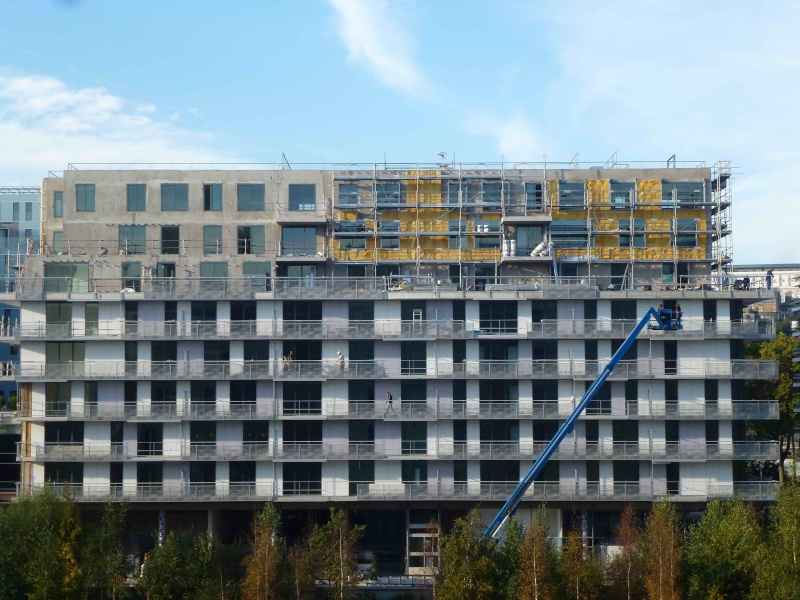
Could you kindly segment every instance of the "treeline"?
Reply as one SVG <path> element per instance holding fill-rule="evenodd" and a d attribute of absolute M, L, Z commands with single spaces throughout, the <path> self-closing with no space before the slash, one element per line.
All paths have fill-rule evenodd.
<path fill-rule="evenodd" d="M 254 519 L 250 539 L 225 545 L 207 534 L 191 537 L 169 533 L 156 544 L 138 569 L 130 563 L 122 541 L 126 526 L 127 506 L 119 503 L 106 503 L 98 523 L 84 525 L 76 502 L 45 487 L 41 492 L 0 508 L 0 600 L 105 599 L 146 598 L 150 600 L 167 600 L 187 598 L 194 600 L 265 600 L 312 599 L 324 596 L 341 600 L 349 597 L 352 590 L 368 573 L 359 572 L 356 544 L 363 534 L 363 526 L 350 527 L 344 511 L 332 507 L 327 524 L 310 526 L 293 545 L 288 546 L 281 533 L 279 512 L 269 503 Z"/>
<path fill-rule="evenodd" d="M 779 600 L 800 599 L 800 485 L 787 485 L 780 491 L 777 503 L 762 514 L 742 501 L 715 501 L 709 504 L 700 521 L 686 530 L 672 501 L 659 501 L 641 523 L 631 505 L 626 507 L 615 533 L 616 545 L 603 565 L 578 529 L 566 533 L 561 549 L 549 538 L 545 507 L 538 508 L 528 530 L 512 519 L 501 545 L 483 538 L 484 526 L 476 509 L 455 522 L 449 533 L 441 537 L 438 548 L 430 546 L 429 568 L 435 600 L 640 600 Z M 327 524 L 311 526 L 289 546 L 282 535 L 279 511 L 270 503 L 255 517 L 249 540 L 225 545 L 205 534 L 191 538 L 168 534 L 155 545 L 142 566 L 134 571 L 121 541 L 126 523 L 126 505 L 106 504 L 98 522 L 84 525 L 76 504 L 69 498 L 46 490 L 0 509 L 0 599 L 109 598 L 264 600 L 297 600 L 327 597 L 343 600 L 352 596 L 359 582 L 376 574 L 360 571 L 356 551 L 364 527 L 350 527 L 344 511 L 332 508 Z"/>
<path fill-rule="evenodd" d="M 476 510 L 457 522 L 450 533 L 442 538 L 439 564 L 435 566 L 436 600 L 488 600 L 498 598 L 522 600 L 780 600 L 800 599 L 800 486 L 788 485 L 781 490 L 777 504 L 762 515 L 749 504 L 736 500 L 711 502 L 698 523 L 685 529 L 673 502 L 658 501 L 641 524 L 631 504 L 626 507 L 615 532 L 616 546 L 604 564 L 587 545 L 579 529 L 568 532 L 559 551 L 549 537 L 545 508 L 538 509 L 527 531 L 512 520 L 500 546 L 482 537 L 484 527 Z"/>

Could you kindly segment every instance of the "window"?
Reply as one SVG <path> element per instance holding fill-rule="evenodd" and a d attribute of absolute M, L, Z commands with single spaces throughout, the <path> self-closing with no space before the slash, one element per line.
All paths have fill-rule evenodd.
<path fill-rule="evenodd" d="M 366 249 L 366 238 L 344 238 L 339 240 L 339 249 L 341 250 L 362 249 Z"/>
<path fill-rule="evenodd" d="M 53 216 L 59 218 L 63 218 L 63 191 L 54 191 L 54 195 Z"/>
<path fill-rule="evenodd" d="M 269 291 L 271 288 L 270 284 L 271 266 L 271 262 L 243 262 L 243 276 L 250 279 L 252 285 L 255 291 Z"/>
<path fill-rule="evenodd" d="M 15 201 L 12 205 L 12 220 L 16 222 L 20 221 L 20 212 L 19 203 Z"/>
<path fill-rule="evenodd" d="M 664 182 L 662 185 L 662 201 L 661 205 L 663 209 L 673 209 L 677 201 L 677 207 L 682 209 L 703 208 L 705 195 L 703 182 L 678 182 L 670 183 Z"/>
<path fill-rule="evenodd" d="M 339 189 L 339 204 L 358 204 L 358 184 L 339 184 L 338 191 Z"/>
<path fill-rule="evenodd" d="M 123 282 L 122 287 L 126 290 L 132 290 L 137 292 L 141 291 L 141 262 L 129 262 L 122 264 L 122 274 Z"/>
<path fill-rule="evenodd" d="M 237 189 L 237 211 L 263 211 L 265 204 L 265 188 L 264 184 L 238 184 Z"/>
<path fill-rule="evenodd" d="M 498 209 L 504 197 L 508 199 L 510 191 L 508 182 L 494 182 L 490 183 L 486 182 L 482 184 L 483 203 L 495 205 Z"/>
<path fill-rule="evenodd" d="M 557 248 L 585 248 L 588 242 L 588 235 L 587 224 L 585 220 L 561 220 L 552 222 L 550 228 L 550 232 L 553 245 Z"/>
<path fill-rule="evenodd" d="M 292 255 L 311 256 L 315 255 L 317 251 L 316 228 L 312 227 L 284 227 L 282 230 L 282 255 Z"/>
<path fill-rule="evenodd" d="M 265 250 L 265 241 L 264 226 L 239 226 L 237 229 L 237 236 L 238 254 L 263 254 Z"/>
<path fill-rule="evenodd" d="M 316 207 L 316 184 L 289 184 L 289 209 L 296 211 L 313 211 Z"/>
<path fill-rule="evenodd" d="M 25 207 L 25 220 L 28 221 L 32 221 L 33 219 L 33 203 L 29 202 L 26 202 Z"/>
<path fill-rule="evenodd" d="M 118 228 L 118 247 L 120 255 L 136 255 L 145 254 L 146 248 L 146 227 L 142 225 L 120 225 Z"/>
<path fill-rule="evenodd" d="M 646 238 L 645 233 L 646 221 L 642 219 L 635 219 L 633 227 L 634 231 L 632 236 L 623 234 L 619 235 L 619 245 L 622 247 L 629 247 L 642 248 L 646 247 Z M 619 227 L 620 231 L 631 231 L 631 221 L 621 219 L 619 222 Z"/>
<path fill-rule="evenodd" d="M 541 226 L 518 226 L 516 230 L 517 251 L 517 255 L 529 255 L 544 239 L 544 228 Z"/>
<path fill-rule="evenodd" d="M 475 248 L 482 249 L 499 249 L 501 246 L 501 240 L 500 236 L 495 236 L 481 237 L 475 236 Z"/>
<path fill-rule="evenodd" d="M 127 184 L 127 210 L 132 212 L 135 211 L 146 211 L 146 184 Z"/>
<path fill-rule="evenodd" d="M 584 207 L 584 182 L 565 182 L 559 181 L 559 203 L 558 208 L 561 210 L 582 210 Z"/>
<path fill-rule="evenodd" d="M 679 248 L 693 248 L 697 246 L 697 237 L 696 233 L 697 227 L 697 222 L 693 219 L 677 219 L 675 228 L 676 232 L 676 246 Z"/>
<path fill-rule="evenodd" d="M 161 226 L 161 254 L 179 254 L 180 248 L 180 226 Z"/>
<path fill-rule="evenodd" d="M 228 266 L 227 262 L 200 262 L 200 278 L 226 278 L 228 275 Z"/>
<path fill-rule="evenodd" d="M 24 236 L 26 241 L 32 239 L 32 229 L 27 229 L 27 227 L 24 231 Z"/>
<path fill-rule="evenodd" d="M 468 241 L 466 237 L 457 236 L 453 236 L 448 238 L 448 249 L 466 249 L 468 246 Z"/>
<path fill-rule="evenodd" d="M 59 231 L 53 232 L 52 252 L 56 254 L 61 254 L 63 251 L 63 232 Z"/>
<path fill-rule="evenodd" d="M 381 249 L 400 249 L 400 237 L 382 237 L 381 240 Z"/>
<path fill-rule="evenodd" d="M 45 263 L 44 268 L 44 291 L 49 292 L 88 292 L 89 268 L 89 263 L 68 263 L 56 262 L 54 263 Z"/>
<path fill-rule="evenodd" d="M 376 199 L 378 204 L 397 204 L 403 202 L 401 183 L 381 182 L 376 185 Z"/>
<path fill-rule="evenodd" d="M 661 277 L 662 283 L 674 283 L 674 263 L 662 263 L 661 268 Z"/>
<path fill-rule="evenodd" d="M 543 207 L 543 185 L 540 183 L 526 182 L 524 187 L 526 199 L 526 205 L 529 210 L 541 210 Z"/>
<path fill-rule="evenodd" d="M 161 211 L 188 211 L 188 184 L 169 184 L 165 183 L 161 185 Z"/>
<path fill-rule="evenodd" d="M 382 220 L 380 226 L 381 232 L 400 232 L 400 220 Z"/>
<path fill-rule="evenodd" d="M 448 182 L 447 187 L 447 203 L 450 204 L 457 205 L 459 202 L 459 192 L 461 188 L 460 184 L 456 182 Z"/>
<path fill-rule="evenodd" d="M 449 220 L 449 232 L 467 232 L 467 221 L 461 220 L 463 221 L 455 220 Z"/>
<path fill-rule="evenodd" d="M 204 255 L 222 254 L 222 225 L 205 225 L 203 228 L 203 249 Z"/>
<path fill-rule="evenodd" d="M 629 210 L 632 204 L 635 187 L 635 182 L 616 182 L 612 181 L 610 184 L 610 198 L 612 210 L 613 209 Z"/>
<path fill-rule="evenodd" d="M 204 211 L 222 211 L 222 184 L 204 184 L 203 188 L 204 204 Z"/>
<path fill-rule="evenodd" d="M 76 184 L 76 210 L 80 212 L 93 212 L 95 209 L 95 184 Z"/>
<path fill-rule="evenodd" d="M 257 382 L 248 380 L 242 381 L 236 381 L 234 380 L 230 382 L 230 400 L 231 404 L 255 404 L 257 396 Z"/>

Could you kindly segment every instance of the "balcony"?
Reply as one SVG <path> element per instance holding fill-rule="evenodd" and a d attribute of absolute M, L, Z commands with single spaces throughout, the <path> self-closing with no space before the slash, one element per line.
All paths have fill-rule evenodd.
<path fill-rule="evenodd" d="M 53 483 L 17 486 L 17 497 L 23 497 L 46 486 L 60 493 L 69 494 L 75 501 L 90 503 L 121 501 L 136 503 L 159 502 L 258 501 L 275 501 L 281 503 L 319 501 L 317 502 L 364 500 L 397 502 L 437 500 L 473 503 L 479 501 L 505 502 L 519 482 L 419 483 L 405 483 L 390 481 L 355 484 L 355 494 L 349 494 L 349 484 L 317 481 L 303 482 L 294 481 L 253 483 L 230 483 L 226 481 L 203 483 L 185 483 L 177 481 L 168 481 L 163 483 L 131 484 L 78 483 L 74 484 Z M 698 481 L 682 488 L 679 493 L 667 494 L 667 482 L 663 480 L 644 480 L 637 482 L 579 483 L 534 482 L 521 499 L 538 502 L 551 501 L 652 501 L 663 498 L 673 502 L 703 502 L 716 498 L 730 499 L 734 497 L 754 501 L 774 501 L 777 497 L 778 483 L 769 481 L 723 483 Z"/>
<path fill-rule="evenodd" d="M 188 420 L 238 420 L 269 419 L 274 416 L 274 406 L 271 400 L 262 402 L 247 404 L 224 404 L 226 405 L 179 403 L 174 402 L 162 403 L 140 402 L 135 405 L 125 405 L 121 402 L 103 401 L 97 404 L 85 404 L 55 403 L 37 404 L 30 410 L 22 410 L 21 415 L 25 418 L 50 418 L 78 420 L 107 421 L 165 421 Z"/>
<path fill-rule="evenodd" d="M 658 330 L 644 329 L 640 334 L 639 338 L 668 339 L 772 339 L 775 335 L 775 324 L 773 319 L 760 319 L 756 321 L 724 321 L 708 322 L 686 319 L 682 321 L 683 330 Z M 538 323 L 529 323 L 527 335 L 531 339 L 623 339 L 632 333 L 639 321 L 635 320 L 544 320 Z"/>
<path fill-rule="evenodd" d="M 29 323 L 16 328 L 13 335 L 22 340 L 104 340 L 113 339 L 136 340 L 186 340 L 313 339 L 383 339 L 387 340 L 404 339 L 470 339 L 476 336 L 474 330 L 463 321 L 411 321 L 389 320 L 333 323 L 326 321 L 196 321 L 174 322 L 131 321 L 103 322 L 100 326 L 89 328 L 77 328 L 73 323 Z"/>
<path fill-rule="evenodd" d="M 568 379 L 592 381 L 598 376 L 607 361 L 589 360 L 536 360 L 532 359 L 452 362 L 448 360 L 416 360 L 382 359 L 371 361 L 349 361 L 343 369 L 336 359 L 313 361 L 204 361 L 200 360 L 159 362 L 145 361 L 88 361 L 62 364 L 34 362 L 20 362 L 17 381 L 120 380 L 193 380 L 265 379 L 296 380 L 417 378 L 474 379 Z M 778 378 L 777 361 L 745 360 L 690 359 L 683 361 L 666 361 L 662 359 L 639 359 L 620 362 L 610 376 L 611 380 L 642 379 L 672 377 L 680 379 L 703 379 L 708 378 L 757 380 Z"/>
<path fill-rule="evenodd" d="M 196 460 L 271 460 L 275 454 L 274 444 L 267 442 L 223 442 L 195 443 L 181 440 L 150 443 L 131 441 L 116 443 L 92 442 L 61 444 L 43 444 L 24 442 L 17 442 L 17 460 L 57 462 L 65 462 L 141 460 L 145 461 Z"/>

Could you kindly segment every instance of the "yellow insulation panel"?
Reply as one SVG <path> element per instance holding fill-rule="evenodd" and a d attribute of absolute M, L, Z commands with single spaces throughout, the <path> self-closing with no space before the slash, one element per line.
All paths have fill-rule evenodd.
<path fill-rule="evenodd" d="M 442 185 L 441 180 L 420 179 L 422 180 L 410 180 L 407 185 L 407 198 L 409 203 L 416 203 L 418 194 L 420 204 L 441 204 L 442 201 L 441 194 Z M 410 170 L 406 174 L 413 177 L 418 175 L 427 177 L 432 176 L 440 176 L 441 172 L 437 170 Z"/>
<path fill-rule="evenodd" d="M 546 180 L 546 192 L 547 202 L 552 209 L 558 206 L 559 191 L 558 184 L 558 180 Z"/>
<path fill-rule="evenodd" d="M 661 184 L 661 180 L 637 180 L 636 184 L 637 192 L 637 203 L 660 204 L 662 192 Z"/>
<path fill-rule="evenodd" d="M 610 180 L 586 180 L 586 187 L 588 198 L 588 203 L 591 209 L 596 210 L 611 210 L 610 203 Z"/>

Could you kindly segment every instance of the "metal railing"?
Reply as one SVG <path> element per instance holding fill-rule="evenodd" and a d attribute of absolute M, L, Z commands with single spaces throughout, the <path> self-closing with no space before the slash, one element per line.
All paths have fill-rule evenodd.
<path fill-rule="evenodd" d="M 316 441 L 294 442 L 245 442 L 223 441 L 198 443 L 183 440 L 151 443 L 130 441 L 119 443 L 86 442 L 82 443 L 44 443 L 17 442 L 17 458 L 23 460 L 62 462 L 91 460 L 110 461 L 162 458 L 166 460 L 243 460 L 316 461 L 357 459 L 368 460 L 395 459 L 416 456 L 434 459 L 477 460 L 518 460 L 538 458 L 548 441 L 527 441 L 457 442 L 442 440 L 430 443 L 426 440 L 394 440 L 386 442 L 330 442 Z M 742 442 L 591 442 L 570 440 L 563 443 L 553 457 L 558 460 L 583 460 L 587 459 L 677 461 L 753 460 L 779 460 L 779 442 L 762 441 Z"/>
<path fill-rule="evenodd" d="M 169 340 L 266 339 L 446 339 L 468 339 L 476 336 L 472 325 L 463 321 L 441 320 L 408 321 L 394 320 L 358 321 L 350 322 L 265 320 L 261 321 L 183 321 L 175 322 L 153 321 L 104 321 L 98 324 L 54 323 L 27 323 L 11 329 L 6 337 L 27 340 L 94 339 Z"/>
<path fill-rule="evenodd" d="M 17 368 L 17 381 L 51 381 L 107 379 L 142 380 L 240 379 L 244 380 L 263 379 L 344 379 L 419 378 L 486 379 L 595 379 L 607 362 L 600 360 L 539 360 L 529 359 L 507 360 L 467 360 L 457 363 L 447 360 L 421 359 L 417 360 L 381 359 L 370 361 L 348 361 L 343 368 L 337 359 L 310 361 L 283 360 L 221 361 L 184 360 L 163 362 L 110 360 L 64 363 L 21 362 Z M 619 363 L 610 378 L 620 380 L 664 377 L 691 378 L 775 379 L 778 375 L 778 363 L 774 361 L 740 359 L 732 360 L 701 359 L 680 361 L 657 359 L 636 359 Z"/>
<path fill-rule="evenodd" d="M 257 294 L 269 293 L 277 299 L 374 299 L 385 298 L 388 293 L 422 292 L 438 296 L 458 293 L 460 298 L 475 293 L 488 293 L 489 297 L 501 293 L 515 297 L 526 297 L 533 291 L 535 297 L 597 298 L 598 292 L 621 291 L 631 298 L 657 298 L 659 291 L 670 291 L 670 295 L 680 299 L 691 297 L 730 298 L 742 293 L 757 298 L 773 298 L 775 292 L 764 287 L 743 289 L 733 281 L 711 276 L 684 277 L 679 283 L 666 283 L 659 280 L 637 280 L 626 286 L 619 277 L 547 276 L 467 276 L 454 283 L 442 280 L 433 274 L 420 277 L 339 278 L 319 277 L 290 278 L 265 276 L 208 278 L 190 277 L 175 278 L 153 277 L 42 277 L 35 273 L 28 273 L 25 278 L 0 278 L 0 295 L 5 300 L 39 300 L 51 297 L 60 298 L 65 294 L 83 299 L 96 298 L 99 293 L 106 299 L 116 294 L 121 299 L 127 298 L 148 300 L 237 299 L 255 299 Z"/>
<path fill-rule="evenodd" d="M 725 321 L 707 322 L 684 318 L 681 323 L 683 329 L 666 331 L 645 329 L 640 333 L 641 337 L 666 337 L 680 339 L 702 339 L 759 338 L 771 339 L 775 334 L 775 323 L 773 319 L 766 318 L 752 321 Z M 639 320 L 564 320 L 543 320 L 538 323 L 529 323 L 527 336 L 536 339 L 624 339 L 633 331 Z"/>
<path fill-rule="evenodd" d="M 17 495 L 23 497 L 47 486 L 80 502 L 126 501 L 130 502 L 255 501 L 273 501 L 277 502 L 347 500 L 408 501 L 442 500 L 457 501 L 504 501 L 519 482 L 479 482 L 455 483 L 448 481 L 429 483 L 406 483 L 386 481 L 371 483 L 356 482 L 352 495 L 348 482 L 336 483 L 325 481 L 282 481 L 258 483 L 230 483 L 226 481 L 195 483 L 169 480 L 162 483 L 105 484 L 101 483 L 50 483 L 29 485 L 17 484 Z M 569 483 L 551 482 L 534 482 L 523 497 L 529 501 L 650 501 L 662 498 L 675 502 L 693 502 L 719 498 L 737 497 L 748 500 L 773 501 L 777 498 L 778 482 L 740 482 L 724 483 L 699 481 L 691 485 L 679 485 L 668 492 L 669 484 L 664 480 L 643 480 L 636 482 Z"/>

